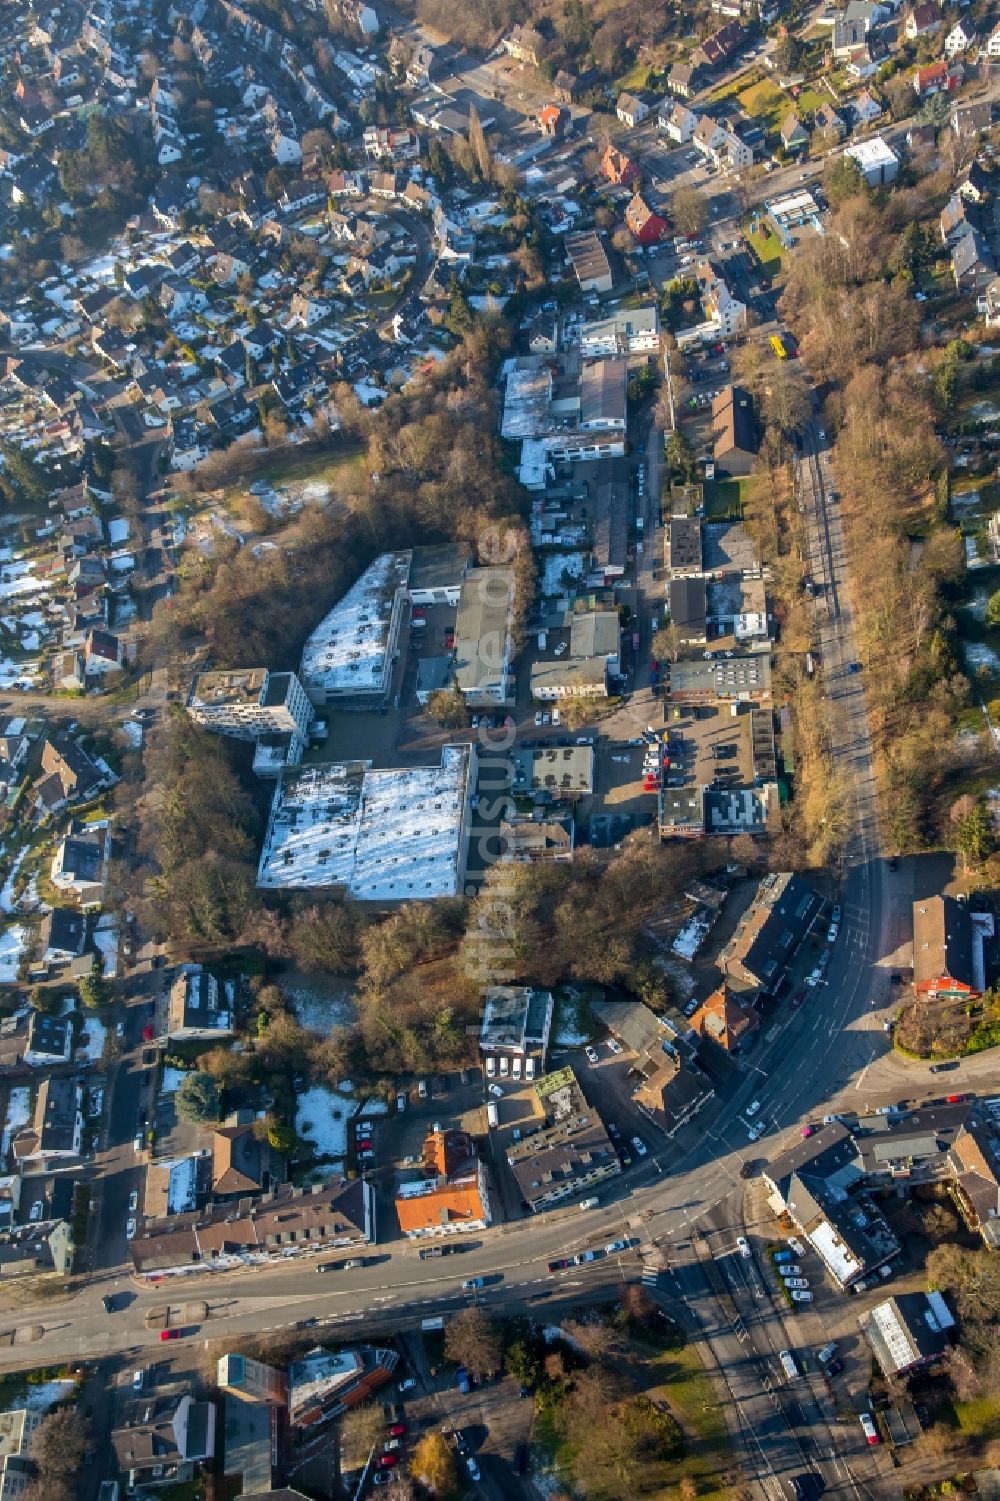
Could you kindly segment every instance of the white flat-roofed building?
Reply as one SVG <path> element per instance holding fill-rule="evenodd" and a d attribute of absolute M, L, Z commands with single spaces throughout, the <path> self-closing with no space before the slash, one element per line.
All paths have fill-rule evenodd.
<path fill-rule="evenodd" d="M 471 706 L 507 703 L 511 687 L 510 668 L 512 652 L 511 628 L 514 591 L 513 570 L 506 568 L 477 568 L 469 571 L 463 582 L 458 604 L 454 637 L 454 675 L 456 684 Z"/>
<path fill-rule="evenodd" d="M 281 766 L 297 764 L 301 759 L 313 713 L 312 705 L 297 675 L 289 672 L 272 673 L 262 668 L 201 672 L 193 682 L 187 705 L 190 717 L 203 728 L 243 740 L 260 742 L 268 738 L 276 772 Z"/>
<path fill-rule="evenodd" d="M 870 186 L 876 187 L 891 184 L 896 178 L 899 166 L 899 158 L 880 135 L 870 140 L 853 145 L 845 149 L 844 155 L 854 160 L 860 168 Z"/>
<path fill-rule="evenodd" d="M 366 762 L 312 766 L 284 778 L 276 790 L 258 871 L 259 887 L 290 890 L 341 887 L 357 900 L 384 903 L 458 895 L 463 891 L 471 820 L 470 796 L 475 780 L 475 747 L 445 745 L 440 766 L 375 770 Z"/>
<path fill-rule="evenodd" d="M 497 986 L 486 989 L 479 1045 L 482 1053 L 503 1053 L 524 1057 L 536 1050 L 544 1060 L 548 1046 L 554 1007 L 552 994 L 545 990 L 511 986 Z"/>
<path fill-rule="evenodd" d="M 401 625 L 406 606 L 406 591 L 411 559 L 410 552 L 385 553 L 376 559 L 312 632 L 303 650 L 299 676 L 312 702 L 320 706 L 335 703 L 344 708 L 369 709 L 387 701 Z"/>
<path fill-rule="evenodd" d="M 620 308 L 607 318 L 584 323 L 580 333 L 581 356 L 588 358 L 658 351 L 660 343 L 658 308 L 654 305 L 634 309 Z"/>

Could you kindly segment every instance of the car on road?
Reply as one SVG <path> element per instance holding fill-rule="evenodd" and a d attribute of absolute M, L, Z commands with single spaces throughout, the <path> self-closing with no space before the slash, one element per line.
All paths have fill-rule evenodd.
<path fill-rule="evenodd" d="M 591 1045 L 587 1045 L 585 1048 L 585 1056 L 592 1065 L 596 1065 L 599 1061 L 599 1056 L 595 1048 Z"/>
<path fill-rule="evenodd" d="M 610 1120 L 607 1124 L 607 1129 L 610 1136 L 614 1139 L 618 1139 L 620 1136 L 620 1129 L 616 1123 Z"/>
<path fill-rule="evenodd" d="M 407 1426 L 405 1422 L 396 1422 L 391 1424 L 388 1431 L 391 1437 L 401 1437 L 405 1435 L 407 1430 Z"/>
<path fill-rule="evenodd" d="M 807 1303 L 813 1301 L 813 1296 L 810 1291 L 797 1289 L 792 1289 L 789 1294 L 794 1301 Z"/>
<path fill-rule="evenodd" d="M 792 1009 L 796 1009 L 802 1005 L 806 998 L 806 991 L 802 990 L 795 993 L 791 998 L 790 1004 Z"/>
<path fill-rule="evenodd" d="M 744 1112 L 744 1117 L 748 1120 L 755 1116 L 761 1110 L 761 1101 L 754 1099 L 746 1108 Z"/>
<path fill-rule="evenodd" d="M 860 1416 L 860 1422 L 867 1441 L 869 1445 L 874 1446 L 880 1443 L 879 1435 L 873 1419 L 870 1413 L 862 1413 Z"/>
<path fill-rule="evenodd" d="M 632 1145 L 639 1157 L 644 1157 L 647 1153 L 647 1148 L 642 1139 L 637 1136 L 633 1136 L 632 1141 Z"/>
<path fill-rule="evenodd" d="M 172 1329 L 164 1329 L 160 1330 L 159 1337 L 160 1342 L 164 1342 L 180 1338 L 181 1330 L 174 1328 Z"/>
<path fill-rule="evenodd" d="M 570 1258 L 558 1258 L 549 1261 L 547 1264 L 547 1270 L 551 1273 L 567 1269 L 572 1263 Z"/>
<path fill-rule="evenodd" d="M 138 1152 L 142 1150 L 144 1145 L 144 1134 L 141 1130 L 135 1133 L 133 1145 L 135 1151 Z"/>
<path fill-rule="evenodd" d="M 398 1437 L 390 1437 L 384 1443 L 383 1447 L 385 1452 L 393 1452 L 402 1449 L 402 1440 Z"/>
<path fill-rule="evenodd" d="M 350 1270 L 359 1269 L 365 1267 L 366 1263 L 365 1258 L 350 1258 L 343 1263 L 343 1270 Z"/>
<path fill-rule="evenodd" d="M 932 1074 L 940 1074 L 938 1073 L 953 1071 L 959 1068 L 959 1060 L 952 1060 L 930 1065 L 929 1072 Z"/>
<path fill-rule="evenodd" d="M 138 1392 L 142 1390 L 144 1378 L 144 1372 L 141 1370 L 137 1370 L 133 1371 L 132 1386 L 133 1391 Z"/>
<path fill-rule="evenodd" d="M 105 1312 L 110 1313 L 114 1311 L 114 1305 L 112 1297 L 106 1294 L 102 1296 L 102 1304 Z"/>
<path fill-rule="evenodd" d="M 600 1253 L 596 1250 L 591 1249 L 577 1254 L 573 1259 L 573 1265 L 579 1265 L 590 1264 L 596 1260 Z"/>
<path fill-rule="evenodd" d="M 610 1052 L 615 1056 L 622 1054 L 623 1050 L 622 1045 L 613 1038 L 609 1038 L 607 1041 L 607 1045 Z"/>
<path fill-rule="evenodd" d="M 807 1123 L 801 1128 L 801 1135 L 803 1139 L 807 1139 L 814 1133 L 815 1129 L 811 1124 Z"/>
<path fill-rule="evenodd" d="M 129 1197 L 128 1206 L 130 1213 L 134 1213 L 137 1209 L 138 1205 L 138 1190 L 133 1190 Z"/>
<path fill-rule="evenodd" d="M 394 1452 L 388 1452 L 382 1454 L 379 1459 L 379 1464 L 381 1468 L 388 1469 L 397 1465 L 399 1461 L 399 1455 Z"/>
<path fill-rule="evenodd" d="M 400 1381 L 398 1385 L 398 1390 L 400 1394 L 404 1394 L 409 1391 L 414 1389 L 416 1385 L 416 1379 L 411 1377 Z"/>
<path fill-rule="evenodd" d="M 472 1456 L 468 1456 L 466 1460 L 467 1468 L 470 1476 L 473 1480 L 478 1482 L 481 1477 L 479 1468 L 477 1462 Z"/>
<path fill-rule="evenodd" d="M 766 1130 L 766 1123 L 762 1121 L 753 1125 L 748 1132 L 748 1138 L 751 1143 L 757 1142 Z"/>
<path fill-rule="evenodd" d="M 503 1098 L 503 1090 L 501 1086 L 497 1084 L 491 1084 L 488 1089 L 488 1093 L 495 1098 Z"/>
<path fill-rule="evenodd" d="M 135 1237 L 137 1226 L 137 1222 L 134 1217 L 130 1217 L 127 1221 L 126 1228 L 126 1239 L 130 1240 Z"/>
<path fill-rule="evenodd" d="M 605 1254 L 609 1256 L 628 1250 L 631 1242 L 627 1239 L 619 1239 L 607 1244 L 605 1248 Z"/>
<path fill-rule="evenodd" d="M 462 1286 L 463 1290 L 477 1290 L 485 1287 L 486 1283 L 485 1277 L 481 1276 L 468 1278 L 463 1281 Z"/>
<path fill-rule="evenodd" d="M 735 1241 L 736 1247 L 739 1251 L 742 1257 L 748 1259 L 752 1256 L 751 1248 L 747 1239 L 745 1236 L 737 1236 Z"/>
<path fill-rule="evenodd" d="M 831 923 L 840 925 L 839 924 L 842 920 L 842 910 L 840 905 L 834 905 L 831 912 Z"/>

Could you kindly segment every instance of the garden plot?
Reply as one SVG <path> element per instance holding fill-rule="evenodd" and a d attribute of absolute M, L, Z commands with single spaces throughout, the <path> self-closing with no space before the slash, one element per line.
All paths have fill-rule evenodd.
<path fill-rule="evenodd" d="M 584 553 L 555 553 L 546 555 L 539 582 L 539 594 L 544 597 L 552 597 L 565 594 L 567 590 L 567 575 L 578 581 L 584 577 L 586 572 L 586 562 Z"/>

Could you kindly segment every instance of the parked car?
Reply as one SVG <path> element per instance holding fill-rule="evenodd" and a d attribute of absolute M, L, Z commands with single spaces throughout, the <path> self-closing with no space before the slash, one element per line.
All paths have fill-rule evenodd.
<path fill-rule="evenodd" d="M 806 1253 L 806 1247 L 801 1241 L 794 1237 L 789 1237 L 787 1244 L 790 1249 L 798 1256 L 803 1257 Z"/>
<path fill-rule="evenodd" d="M 632 1145 L 639 1157 L 644 1157 L 647 1153 L 647 1148 L 642 1139 L 637 1136 L 633 1136 L 632 1141 Z"/>
<path fill-rule="evenodd" d="M 808 1303 L 813 1301 L 813 1295 L 810 1291 L 794 1289 L 790 1294 L 792 1299 L 797 1302 Z"/>
<path fill-rule="evenodd" d="M 567 1258 L 559 1258 L 548 1261 L 547 1265 L 547 1270 L 551 1273 L 567 1269 L 571 1264 L 571 1259 Z"/>
<path fill-rule="evenodd" d="M 742 1257 L 748 1259 L 752 1256 L 751 1248 L 747 1239 L 745 1236 L 737 1236 L 735 1244 Z"/>
<path fill-rule="evenodd" d="M 163 1342 L 180 1338 L 181 1330 L 174 1328 L 172 1329 L 164 1329 L 160 1330 L 159 1337 L 160 1342 Z"/>
<path fill-rule="evenodd" d="M 138 1202 L 138 1190 L 133 1190 L 130 1195 L 128 1204 L 129 1212 L 133 1213 L 137 1210 Z"/>
<path fill-rule="evenodd" d="M 874 1446 L 880 1443 L 879 1435 L 874 1421 L 870 1413 L 862 1413 L 860 1416 L 860 1422 L 867 1441 L 869 1445 Z"/>
<path fill-rule="evenodd" d="M 398 1385 L 398 1390 L 400 1394 L 404 1394 L 409 1391 L 415 1388 L 416 1384 L 416 1379 L 411 1377 L 400 1381 Z"/>
<path fill-rule="evenodd" d="M 475 1481 L 479 1481 L 481 1477 L 479 1468 L 477 1462 L 472 1456 L 468 1456 L 466 1460 L 467 1467 L 471 1478 Z"/>
<path fill-rule="evenodd" d="M 405 1422 L 397 1422 L 390 1425 L 389 1430 L 390 1437 L 401 1437 L 405 1435 L 407 1430 L 407 1426 Z"/>
<path fill-rule="evenodd" d="M 757 1114 L 761 1108 L 761 1102 L 755 1099 L 747 1106 L 744 1112 L 745 1118 L 749 1120 Z"/>
<path fill-rule="evenodd" d="M 591 1064 L 596 1065 L 599 1061 L 599 1056 L 595 1048 L 591 1045 L 587 1045 L 585 1048 L 585 1055 Z"/>

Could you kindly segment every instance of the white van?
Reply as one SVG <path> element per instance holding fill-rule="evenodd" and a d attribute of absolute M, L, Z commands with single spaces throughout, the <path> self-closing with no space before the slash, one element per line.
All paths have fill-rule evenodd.
<path fill-rule="evenodd" d="M 512 1075 L 514 1079 L 520 1079 L 522 1070 L 522 1061 L 519 1057 L 515 1057 L 512 1061 Z"/>
<path fill-rule="evenodd" d="M 496 1058 L 492 1055 L 488 1055 L 486 1062 L 486 1073 L 488 1078 L 494 1078 L 496 1074 Z"/>
<path fill-rule="evenodd" d="M 536 1066 L 534 1057 L 528 1057 L 525 1061 L 525 1078 L 530 1081 L 535 1077 Z"/>
<path fill-rule="evenodd" d="M 580 1202 L 580 1210 L 584 1211 L 596 1208 L 599 1204 L 599 1199 L 595 1195 Z"/>
<path fill-rule="evenodd" d="M 506 1055 L 501 1055 L 499 1070 L 501 1078 L 506 1078 L 509 1074 L 510 1060 Z"/>

